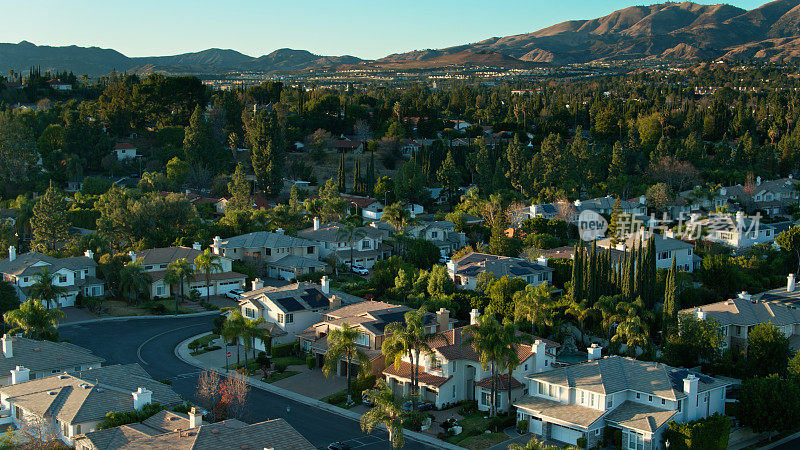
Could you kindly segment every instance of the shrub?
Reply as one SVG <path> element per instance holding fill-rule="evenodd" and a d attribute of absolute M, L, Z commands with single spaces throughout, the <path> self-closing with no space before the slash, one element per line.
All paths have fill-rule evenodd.
<path fill-rule="evenodd" d="M 324 399 L 326 400 L 325 401 L 330 404 L 341 404 L 346 402 L 347 400 L 347 395 L 346 391 L 342 391 L 332 394 Z"/>
<path fill-rule="evenodd" d="M 147 308 L 151 314 L 164 314 L 168 311 L 166 311 L 166 307 L 161 303 L 147 303 Z"/>
<path fill-rule="evenodd" d="M 200 345 L 199 341 L 195 340 L 193 340 L 188 344 L 188 348 L 193 352 L 191 353 L 196 353 L 198 349 L 199 349 L 201 345 Z"/>
<path fill-rule="evenodd" d="M 111 411 L 107 413 L 105 419 L 98 424 L 98 429 L 106 429 L 113 428 L 118 426 L 142 421 L 165 409 L 157 403 L 151 403 L 144 406 L 141 410 L 125 411 L 119 411 L 117 412 Z"/>
<path fill-rule="evenodd" d="M 587 447 L 588 442 L 586 438 L 585 437 L 581 437 L 576 440 L 576 444 L 578 448 L 582 449 L 586 449 Z"/>
<path fill-rule="evenodd" d="M 664 433 L 664 441 L 668 440 L 673 448 L 680 450 L 707 449 L 712 450 L 723 450 L 727 448 L 732 423 L 731 419 L 716 412 L 715 414 L 706 418 L 685 423 L 670 422 L 669 427 Z"/>
<path fill-rule="evenodd" d="M 226 320 L 226 316 L 221 315 L 214 318 L 213 323 L 212 333 L 217 334 L 217 335 L 221 334 L 221 331 L 224 326 Z"/>
<path fill-rule="evenodd" d="M 274 370 L 279 373 L 283 373 L 286 369 L 286 365 L 284 364 L 275 364 L 274 366 Z"/>
<path fill-rule="evenodd" d="M 271 352 L 273 357 L 280 357 L 296 355 L 299 350 L 299 342 L 293 342 L 291 343 L 285 344 L 272 347 Z"/>
<path fill-rule="evenodd" d="M 412 431 L 420 431 L 423 424 L 427 417 L 426 415 L 418 411 L 413 411 L 415 412 L 410 412 L 404 417 L 403 422 L 403 427 L 408 429 Z"/>
<path fill-rule="evenodd" d="M 313 356 L 309 356 L 307 357 L 306 358 L 306 364 L 308 368 L 313 370 L 316 366 L 316 361 L 314 357 Z"/>
<path fill-rule="evenodd" d="M 470 401 L 466 400 L 462 402 L 462 405 L 458 412 L 460 415 L 465 416 L 478 411 L 477 401 Z"/>
<path fill-rule="evenodd" d="M 527 420 L 521 420 L 517 422 L 516 427 L 518 433 L 523 434 L 527 433 L 529 429 L 529 421 Z"/>
<path fill-rule="evenodd" d="M 372 389 L 375 385 L 376 381 L 376 375 L 369 375 L 365 377 L 359 377 L 351 383 L 351 395 L 355 398 L 360 398 L 360 397 L 364 391 Z"/>

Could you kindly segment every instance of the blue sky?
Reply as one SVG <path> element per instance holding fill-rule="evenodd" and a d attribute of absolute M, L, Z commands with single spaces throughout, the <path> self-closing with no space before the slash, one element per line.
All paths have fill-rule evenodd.
<path fill-rule="evenodd" d="M 201 50 L 212 47 L 231 48 L 252 56 L 259 56 L 284 47 L 309 50 L 315 53 L 329 55 L 349 54 L 365 58 L 378 58 L 391 53 L 469 43 L 495 36 L 503 36 L 529 32 L 566 20 L 595 18 L 624 7 L 655 2 L 646 0 L 467 0 L 456 1 L 436 0 L 281 0 L 76 0 L 69 2 L 61 0 L 39 0 L 34 4 L 18 0 L 4 5 L 5 19 L 0 31 L 0 42 L 17 42 L 27 40 L 39 45 L 65 45 L 96 46 L 115 49 L 129 56 L 167 55 Z M 726 3 L 747 9 L 757 7 L 768 0 L 730 0 Z M 720 1 L 695 0 L 699 3 L 714 4 Z"/>

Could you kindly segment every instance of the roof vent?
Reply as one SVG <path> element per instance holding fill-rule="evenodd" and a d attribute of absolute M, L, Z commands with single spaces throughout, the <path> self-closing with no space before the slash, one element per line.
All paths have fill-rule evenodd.
<path fill-rule="evenodd" d="M 168 420 L 172 421 L 176 421 L 181 419 L 179 418 L 181 417 L 173 416 L 168 419 Z"/>
<path fill-rule="evenodd" d="M 58 395 L 57 394 L 58 392 L 56 391 L 49 391 L 48 394 L 52 396 Z"/>
<path fill-rule="evenodd" d="M 58 378 L 62 380 L 67 378 L 69 377 L 65 374 L 61 374 L 57 376 L 59 377 Z"/>
<path fill-rule="evenodd" d="M 219 434 L 219 430 L 217 429 L 213 429 L 210 431 L 212 435 L 213 433 L 214 435 Z"/>
<path fill-rule="evenodd" d="M 36 352 L 40 352 L 42 350 L 38 347 L 36 347 L 32 349 L 34 350 L 32 351 Z"/>

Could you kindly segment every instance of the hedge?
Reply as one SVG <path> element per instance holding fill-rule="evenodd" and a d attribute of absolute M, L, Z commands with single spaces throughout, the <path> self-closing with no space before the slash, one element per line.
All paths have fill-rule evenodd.
<path fill-rule="evenodd" d="M 291 343 L 273 346 L 271 350 L 271 356 L 274 358 L 288 356 L 296 355 L 298 351 L 299 347 L 299 342 L 293 342 Z"/>
<path fill-rule="evenodd" d="M 670 441 L 670 449 L 685 450 L 703 449 L 714 450 L 723 450 L 727 448 L 732 424 L 731 419 L 716 412 L 715 414 L 706 418 L 685 423 L 670 422 L 669 427 L 664 433 L 664 441 Z"/>

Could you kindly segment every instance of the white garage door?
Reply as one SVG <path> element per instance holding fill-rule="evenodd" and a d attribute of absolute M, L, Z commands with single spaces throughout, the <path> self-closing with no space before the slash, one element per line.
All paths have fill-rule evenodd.
<path fill-rule="evenodd" d="M 552 423 L 551 434 L 551 438 L 558 441 L 573 445 L 577 445 L 577 439 L 583 437 L 583 432 L 558 425 Z"/>
<path fill-rule="evenodd" d="M 293 271 L 283 269 L 279 269 L 279 277 L 284 279 L 288 281 L 296 277 Z"/>
<path fill-rule="evenodd" d="M 542 435 L 543 426 L 542 425 L 542 421 L 539 419 L 532 417 L 530 417 L 530 432 L 534 434 L 541 435 Z"/>
<path fill-rule="evenodd" d="M 211 289 L 207 289 L 205 285 L 200 285 L 202 286 L 196 286 L 191 288 L 189 292 L 186 292 L 187 296 L 191 290 L 197 290 L 200 294 L 201 296 L 205 297 L 207 294 L 207 290 L 210 290 L 213 294 L 213 285 L 209 287 Z"/>
<path fill-rule="evenodd" d="M 239 289 L 241 287 L 241 283 L 238 281 L 231 281 L 229 282 L 220 282 L 218 285 L 217 291 L 220 296 L 235 289 Z"/>

